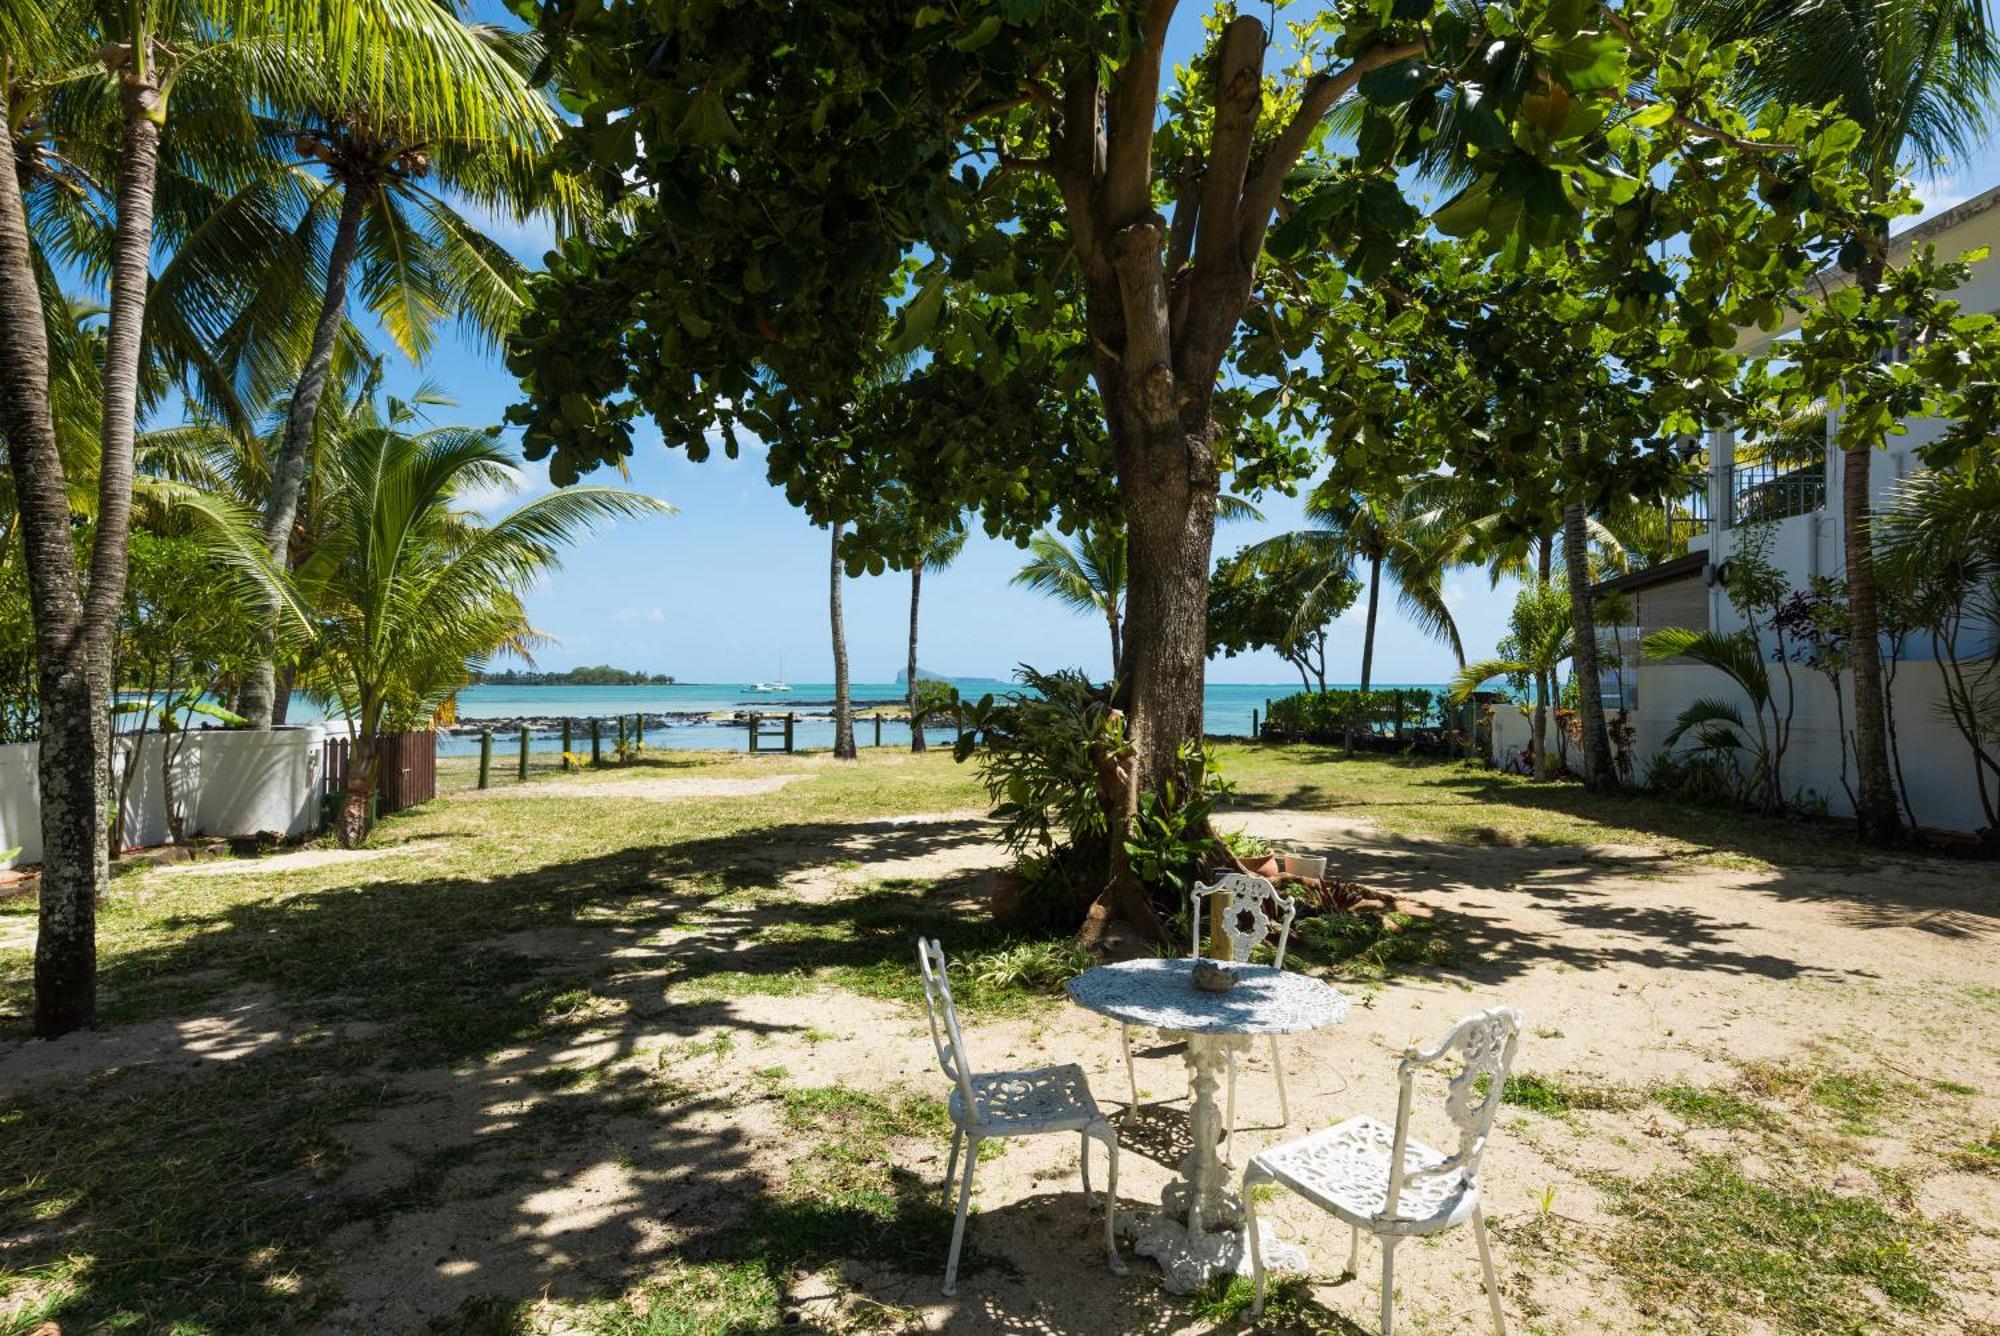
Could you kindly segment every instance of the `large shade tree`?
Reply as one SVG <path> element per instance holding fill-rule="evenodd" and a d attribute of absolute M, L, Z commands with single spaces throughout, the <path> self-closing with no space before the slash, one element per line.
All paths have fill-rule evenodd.
<path fill-rule="evenodd" d="M 1061 505 L 1076 519 L 1118 519 L 1128 535 L 1127 637 L 1117 686 L 1134 750 L 1117 823 L 1177 774 L 1199 732 L 1215 497 L 1231 472 L 1248 487 L 1291 482 L 1313 463 L 1308 449 L 1264 424 L 1249 380 L 1224 377 L 1247 313 L 1266 316 L 1273 220 L 1287 212 L 1285 250 L 1340 255 L 1343 280 L 1377 281 L 1424 222 L 1397 183 L 1446 122 L 1464 118 L 1468 186 L 1437 217 L 1507 264 L 1543 246 L 1577 241 L 1586 203 L 1620 211 L 1617 225 L 1589 236 L 1586 252 L 1613 273 L 1699 219 L 1733 235 L 1752 225 L 1760 177 L 1799 190 L 1819 159 L 1766 164 L 1767 149 L 1817 133 L 1804 115 L 1769 111 L 1757 128 L 1715 100 L 1731 57 L 1645 13 L 1572 3 L 1437 7 L 1387 0 L 1315 7 L 1290 29 L 1283 69 L 1266 77 L 1275 43 L 1257 14 L 1221 7 L 1191 62 L 1167 72 L 1174 0 L 954 6 L 758 4 L 754 24 L 735 6 L 604 7 L 562 0 L 541 8 L 544 29 L 587 52 L 568 69 L 582 108 L 570 142 L 607 188 L 635 195 L 631 231 L 614 244 L 565 247 L 509 347 L 528 399 L 517 411 L 531 457 L 550 456 L 559 483 L 630 453 L 632 418 L 649 412 L 669 444 L 698 459 L 747 430 L 766 442 L 771 476 L 797 496 L 836 470 L 844 487 L 815 501 L 837 519 L 889 481 L 907 481 L 939 515 L 976 507 L 990 532 L 1025 540 Z M 850 401 L 877 339 L 931 356 L 905 383 L 911 430 L 866 437 L 827 429 L 825 417 Z M 1114 865 L 1088 937 L 1112 917 L 1152 920 L 1113 843 Z M 1353 100 L 1362 107 L 1352 153 L 1336 154 L 1327 118 Z M 1068 413 L 1086 387 L 1095 392 L 1095 421 Z"/>

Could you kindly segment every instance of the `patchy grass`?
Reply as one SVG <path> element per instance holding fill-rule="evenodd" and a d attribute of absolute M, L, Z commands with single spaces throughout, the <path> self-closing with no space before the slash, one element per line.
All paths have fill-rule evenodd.
<path fill-rule="evenodd" d="M 1726 1089 L 1677 1081 L 1659 1087 L 1650 1092 L 1655 1101 L 1690 1125 L 1726 1129 L 1773 1128 L 1781 1122 L 1774 1113 L 1758 1102 Z"/>
<path fill-rule="evenodd" d="M 1664 1172 L 1639 1182 L 1605 1179 L 1610 1205 L 1628 1224 L 1611 1239 L 1611 1258 L 1643 1311 L 1715 1328 L 1749 1317 L 1795 1332 L 1861 1332 L 1879 1328 L 1891 1314 L 1913 1317 L 1939 1310 L 1946 1239 L 1938 1228 L 1896 1202 L 1831 1191 L 1804 1175 L 1755 1180 L 1727 1157 L 1703 1157 L 1688 1168 Z"/>
<path fill-rule="evenodd" d="M 1989 1129 L 1984 1137 L 1965 1141 L 1953 1150 L 1948 1161 L 1954 1168 L 1964 1171 L 2000 1175 L 2000 1125 Z"/>
<path fill-rule="evenodd" d="M 1636 1100 L 1633 1092 L 1614 1086 L 1568 1081 L 1561 1078 L 1531 1073 L 1518 1073 L 1508 1076 L 1502 1090 L 1501 1103 L 1525 1108 L 1551 1117 L 1563 1117 L 1577 1111 L 1615 1111 L 1632 1107 Z"/>
<path fill-rule="evenodd" d="M 1434 758 L 1349 755 L 1333 746 L 1230 743 L 1216 746 L 1217 759 L 1236 787 L 1235 807 L 1334 811 L 1372 821 L 1389 833 L 1470 845 L 1537 846 L 1615 844 L 1655 846 L 1677 860 L 1719 867 L 1820 866 L 1861 867 L 1873 861 L 1848 832 L 1825 825 L 1770 820 L 1736 810 L 1695 805 L 1644 792 L 1599 794 L 1571 782 L 1542 782 L 1489 769 L 1476 762 Z"/>

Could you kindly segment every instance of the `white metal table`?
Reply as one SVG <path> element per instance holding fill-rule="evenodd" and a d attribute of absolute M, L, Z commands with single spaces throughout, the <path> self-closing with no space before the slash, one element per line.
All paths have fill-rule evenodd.
<path fill-rule="evenodd" d="M 1197 990 L 1192 981 L 1194 959 L 1145 959 L 1094 967 L 1068 982 L 1067 991 L 1077 1004 L 1121 1022 L 1163 1031 L 1169 1039 L 1184 1039 L 1192 1093 L 1191 1121 L 1192 1149 L 1180 1164 L 1180 1176 L 1162 1192 L 1162 1210 L 1130 1225 L 1136 1252 L 1161 1264 L 1169 1291 L 1189 1294 L 1215 1275 L 1240 1271 L 1247 1257 L 1240 1197 L 1228 1182 L 1217 1150 L 1223 1118 L 1216 1097 L 1231 1051 L 1247 1049 L 1253 1036 L 1300 1033 L 1331 1026 L 1345 1019 L 1350 1003 L 1340 992 L 1315 978 L 1266 966 L 1236 965 L 1239 982 L 1221 994 Z M 1260 1237 L 1267 1267 L 1296 1268 L 1305 1264 L 1301 1251 Z"/>

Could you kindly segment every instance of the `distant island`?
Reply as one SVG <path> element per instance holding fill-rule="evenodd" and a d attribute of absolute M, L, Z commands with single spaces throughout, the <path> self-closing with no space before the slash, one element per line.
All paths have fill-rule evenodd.
<path fill-rule="evenodd" d="M 621 669 L 606 665 L 595 665 L 554 672 L 509 670 L 476 675 L 475 682 L 482 685 L 509 686 L 620 686 L 676 685 L 674 676 Z"/>
<path fill-rule="evenodd" d="M 999 683 L 1001 679 L 987 677 L 947 674 L 918 665 L 918 676 L 920 680 L 931 680 L 950 683 Z M 897 671 L 894 681 L 897 686 L 907 686 L 908 673 L 906 668 Z"/>

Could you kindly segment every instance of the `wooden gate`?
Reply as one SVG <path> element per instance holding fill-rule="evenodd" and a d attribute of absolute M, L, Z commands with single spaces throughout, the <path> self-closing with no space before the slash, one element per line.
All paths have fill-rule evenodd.
<path fill-rule="evenodd" d="M 436 734 L 432 729 L 383 734 L 378 739 L 378 814 L 385 815 L 430 800 L 436 797 Z M 324 743 L 325 792 L 336 800 L 346 792 L 353 757 L 350 740 L 344 736 L 329 736 Z"/>

